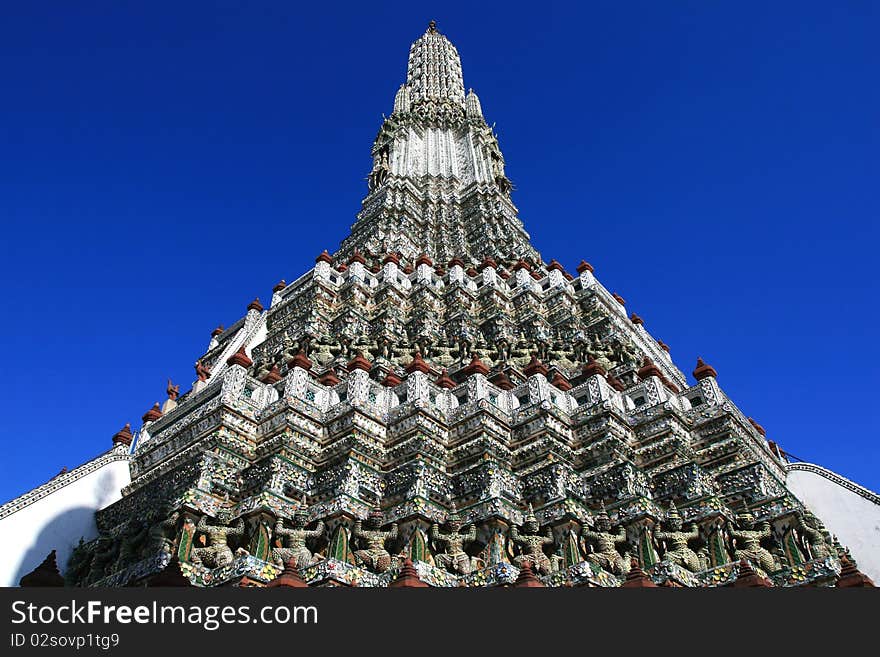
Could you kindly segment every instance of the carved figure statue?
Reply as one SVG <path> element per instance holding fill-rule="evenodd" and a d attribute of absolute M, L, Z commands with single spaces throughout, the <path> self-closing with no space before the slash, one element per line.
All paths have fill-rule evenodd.
<path fill-rule="evenodd" d="M 398 538 L 398 527 L 396 523 L 392 523 L 390 531 L 381 531 L 383 515 L 380 509 L 374 509 L 368 514 L 365 524 L 361 520 L 357 521 L 353 530 L 352 536 L 366 544 L 366 548 L 359 549 L 354 552 L 355 559 L 358 565 L 362 565 L 377 573 L 382 573 L 389 569 L 393 562 L 390 554 L 385 548 L 385 542 Z M 367 525 L 365 530 L 362 526 Z"/>
<path fill-rule="evenodd" d="M 109 571 L 109 566 L 115 562 L 118 552 L 119 544 L 115 539 L 105 536 L 101 536 L 96 544 L 89 574 L 89 583 L 93 583 L 101 579 L 107 575 Z"/>
<path fill-rule="evenodd" d="M 517 339 L 511 350 L 511 354 L 514 359 L 526 359 L 526 361 L 531 358 L 532 350 L 529 342 L 521 330 L 518 334 Z"/>
<path fill-rule="evenodd" d="M 503 337 L 501 337 L 495 340 L 495 360 L 502 362 L 508 361 L 511 357 L 511 346 L 508 340 Z"/>
<path fill-rule="evenodd" d="M 232 515 L 228 509 L 221 509 L 217 515 L 218 524 L 209 523 L 209 516 L 202 516 L 195 530 L 206 535 L 208 544 L 206 547 L 193 547 L 191 561 L 196 564 L 202 564 L 211 568 L 218 568 L 232 563 L 234 555 L 229 543 L 229 539 L 240 537 L 244 534 L 245 521 L 240 517 L 236 524 L 232 527 Z"/>
<path fill-rule="evenodd" d="M 543 551 L 543 546 L 554 543 L 552 530 L 548 527 L 544 535 L 539 534 L 540 527 L 530 503 L 529 510 L 522 526 L 522 534 L 515 524 L 511 526 L 511 541 L 520 548 L 521 554 L 513 558 L 518 567 L 522 567 L 523 563 L 528 562 L 533 570 L 542 574 L 549 574 L 552 570 L 550 560 Z"/>
<path fill-rule="evenodd" d="M 636 365 L 639 361 L 639 356 L 637 351 L 630 341 L 616 338 L 611 343 L 612 357 L 618 365 Z"/>
<path fill-rule="evenodd" d="M 464 359 L 471 354 L 474 342 L 473 337 L 469 329 L 466 325 L 461 327 L 457 338 L 458 356 L 460 359 Z"/>
<path fill-rule="evenodd" d="M 143 556 L 146 557 L 159 553 L 171 551 L 176 535 L 176 526 L 181 514 L 178 510 L 171 513 L 171 505 L 166 503 L 161 507 L 156 520 L 149 528 L 148 539 L 143 552 Z"/>
<path fill-rule="evenodd" d="M 66 567 L 64 575 L 66 586 L 78 586 L 83 585 L 89 574 L 92 560 L 94 557 L 94 553 L 86 548 L 84 540 L 80 538 L 78 545 L 74 547 Z"/>
<path fill-rule="evenodd" d="M 316 529 L 312 530 L 306 530 L 309 520 L 304 508 L 299 508 L 294 514 L 292 521 L 293 527 L 289 529 L 284 527 L 284 518 L 278 518 L 274 529 L 276 537 L 280 538 L 283 543 L 286 538 L 286 546 L 272 547 L 271 556 L 273 562 L 281 568 L 293 559 L 295 569 L 300 569 L 310 566 L 319 561 L 320 557 L 309 550 L 306 544 L 306 540 L 318 538 L 323 535 L 325 528 L 323 521 L 318 522 Z"/>
<path fill-rule="evenodd" d="M 617 551 L 616 546 L 627 543 L 626 530 L 622 525 L 616 534 L 611 532 L 612 527 L 608 514 L 603 511 L 596 516 L 595 523 L 595 530 L 591 530 L 585 525 L 582 531 L 585 547 L 592 546 L 595 550 L 587 553 L 587 560 L 616 575 L 624 575 L 629 572 L 630 564 L 628 551 L 624 557 Z"/>
<path fill-rule="evenodd" d="M 616 364 L 614 360 L 614 350 L 609 347 L 605 347 L 602 343 L 598 335 L 594 333 L 591 335 L 589 347 L 587 349 L 587 354 L 592 356 L 596 362 L 600 364 L 606 371 L 610 371 Z"/>
<path fill-rule="evenodd" d="M 582 329 L 578 329 L 571 338 L 571 344 L 574 360 L 585 363 L 588 359 L 588 342 L 586 333 Z"/>
<path fill-rule="evenodd" d="M 771 553 L 761 545 L 761 541 L 771 537 L 771 529 L 768 522 L 757 523 L 751 513 L 745 512 L 738 516 L 740 528 L 733 528 L 730 532 L 731 537 L 736 541 L 736 548 L 734 552 L 734 558 L 738 561 L 742 559 L 747 559 L 756 564 L 767 573 L 771 573 L 779 569 L 779 565 Z"/>
<path fill-rule="evenodd" d="M 835 552 L 831 544 L 830 536 L 823 524 L 811 511 L 807 510 L 806 511 L 797 513 L 797 519 L 801 530 L 806 538 L 812 559 L 823 559 L 830 556 L 835 556 Z"/>
<path fill-rule="evenodd" d="M 180 385 L 175 385 L 169 377 L 166 391 L 169 399 L 175 402 L 178 398 L 180 393 Z"/>
<path fill-rule="evenodd" d="M 682 531 L 683 523 L 680 515 L 675 505 L 671 502 L 667 515 L 665 526 L 666 530 L 659 529 L 655 532 L 654 537 L 658 544 L 665 544 L 664 560 L 678 565 L 692 572 L 698 572 L 704 569 L 701 560 L 695 551 L 689 547 L 689 542 L 699 539 L 700 535 L 695 523 L 689 524 L 689 531 Z"/>
<path fill-rule="evenodd" d="M 465 526 L 466 533 L 461 533 L 462 523 L 459 515 L 454 506 L 448 515 L 444 524 L 444 532 L 436 522 L 432 524 L 430 531 L 430 539 L 443 547 L 444 551 L 435 556 L 435 562 L 451 572 L 459 574 L 467 574 L 473 571 L 474 560 L 464 550 L 465 545 L 476 541 L 477 533 L 476 527 L 472 524 Z"/>
<path fill-rule="evenodd" d="M 141 520 L 134 518 L 127 522 L 125 530 L 120 538 L 119 545 L 118 555 L 113 568 L 114 571 L 123 570 L 139 559 L 142 546 L 148 536 L 149 530 L 149 525 Z"/>

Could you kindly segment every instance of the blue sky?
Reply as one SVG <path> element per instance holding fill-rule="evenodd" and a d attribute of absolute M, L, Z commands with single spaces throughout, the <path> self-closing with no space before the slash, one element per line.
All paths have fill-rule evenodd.
<path fill-rule="evenodd" d="M 235 321 L 255 294 L 268 301 L 275 281 L 299 277 L 322 249 L 335 250 L 349 229 L 366 189 L 369 147 L 404 75 L 409 45 L 434 17 L 462 55 L 466 86 L 476 89 L 489 122 L 495 122 L 522 217 L 539 251 L 572 269 L 584 257 L 609 289 L 622 295 L 688 374 L 699 354 L 718 369 L 720 386 L 791 454 L 823 465 L 877 491 L 880 487 L 876 386 L 880 373 L 877 333 L 878 151 L 878 5 L 874 3 L 749 2 L 439 3 L 432 7 L 415 3 L 182 3 L 51 2 L 8 5 L 0 29 L 0 214 L 3 224 L 0 258 L 5 313 L 0 328 L 3 355 L 0 502 L 108 449 L 112 433 L 162 399 L 168 376 L 187 389 L 214 325 Z"/>

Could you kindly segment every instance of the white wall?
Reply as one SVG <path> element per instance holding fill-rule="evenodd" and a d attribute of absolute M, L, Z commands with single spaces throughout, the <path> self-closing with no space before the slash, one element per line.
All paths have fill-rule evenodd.
<path fill-rule="evenodd" d="M 823 521 L 828 531 L 837 536 L 842 544 L 849 548 L 860 569 L 880 586 L 880 506 L 877 495 L 823 468 L 809 464 L 791 464 L 791 468 L 806 467 L 811 470 L 790 469 L 787 475 L 787 484 L 795 495 Z"/>
<path fill-rule="evenodd" d="M 21 577 L 38 566 L 53 549 L 57 550 L 58 566 L 62 573 L 72 550 L 82 537 L 86 540 L 97 537 L 94 513 L 120 499 L 122 488 L 130 483 L 129 463 L 125 451 L 117 448 L 0 507 L 0 586 L 17 586 Z M 36 500 L 17 510 L 12 510 L 19 504 L 28 500 L 28 496 Z"/>

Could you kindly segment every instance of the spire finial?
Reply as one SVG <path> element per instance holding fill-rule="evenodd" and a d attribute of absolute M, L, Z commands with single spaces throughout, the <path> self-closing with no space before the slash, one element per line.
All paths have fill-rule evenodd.
<path fill-rule="evenodd" d="M 430 20 L 429 23 L 427 32 L 430 33 L 437 33 L 436 26 L 436 21 L 434 20 Z"/>

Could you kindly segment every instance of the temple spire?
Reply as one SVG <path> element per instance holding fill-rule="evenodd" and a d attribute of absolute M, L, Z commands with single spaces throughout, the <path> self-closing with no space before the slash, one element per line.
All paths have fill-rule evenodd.
<path fill-rule="evenodd" d="M 478 263 L 487 256 L 500 259 L 524 257 L 534 263 L 541 263 L 540 255 L 534 250 L 510 197 L 513 186 L 505 172 L 505 161 L 495 131 L 485 121 L 480 99 L 471 89 L 466 95 L 459 51 L 431 20 L 427 29 L 410 45 L 405 82 L 396 91 L 391 115 L 385 118 L 371 149 L 372 167 L 367 177 L 368 191 L 356 224 L 333 258 L 346 261 L 354 253 L 397 253 L 402 261 L 411 261 L 422 253 L 442 262 L 455 258 Z"/>
<path fill-rule="evenodd" d="M 412 44 L 409 56 L 406 84 L 410 91 L 410 97 L 413 105 L 428 101 L 445 101 L 463 105 L 465 96 L 461 63 L 457 49 L 447 38 L 436 30 L 436 23 L 431 21 L 426 32 Z"/>

